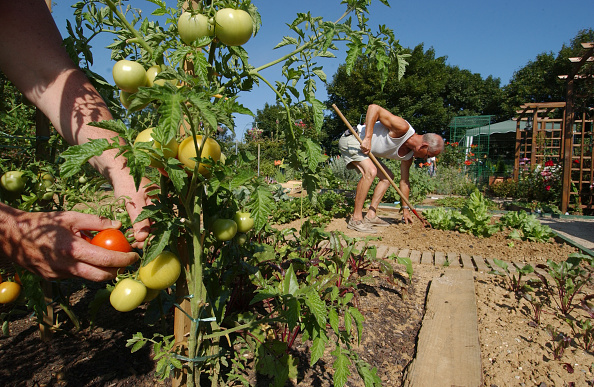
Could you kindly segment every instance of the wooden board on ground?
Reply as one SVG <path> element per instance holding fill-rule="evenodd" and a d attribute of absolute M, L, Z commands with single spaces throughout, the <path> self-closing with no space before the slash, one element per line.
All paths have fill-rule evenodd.
<path fill-rule="evenodd" d="M 481 272 L 488 273 L 490 270 L 488 266 L 487 266 L 483 257 L 474 255 L 476 256 L 474 256 L 472 257 L 474 262 L 476 266 L 478 271 Z"/>
<path fill-rule="evenodd" d="M 444 265 L 446 261 L 446 257 L 444 252 L 437 251 L 436 253 L 435 251 L 435 266 L 442 266 Z"/>
<path fill-rule="evenodd" d="M 420 264 L 421 258 L 421 252 L 417 250 L 412 250 L 410 254 L 410 258 L 413 264 Z"/>
<path fill-rule="evenodd" d="M 429 251 L 426 251 L 422 253 L 421 262 L 419 263 L 424 264 L 432 265 L 433 263 L 433 253 Z"/>
<path fill-rule="evenodd" d="M 483 385 L 478 330 L 476 298 L 474 285 L 473 272 L 469 270 L 446 270 L 445 276 L 434 278 L 431 284 L 428 296 L 426 312 L 419 335 L 416 357 L 406 370 L 405 381 L 404 385 L 408 387 L 421 387 L 426 386 L 437 387 L 466 386 L 470 387 Z"/>
<path fill-rule="evenodd" d="M 470 255 L 462 253 L 461 252 L 460 257 L 464 269 L 474 270 L 474 266 L 471 258 Z"/>

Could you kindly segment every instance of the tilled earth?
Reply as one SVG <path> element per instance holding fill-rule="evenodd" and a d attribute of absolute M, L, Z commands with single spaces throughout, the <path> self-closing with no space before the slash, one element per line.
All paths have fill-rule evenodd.
<path fill-rule="evenodd" d="M 10 336 L 0 338 L 0 386 L 141 386 L 170 385 L 170 381 L 160 382 L 154 376 L 154 364 L 149 347 L 132 354 L 125 344 L 139 330 L 151 337 L 153 329 L 144 324 L 142 310 L 125 313 L 119 313 L 108 307 L 100 308 L 98 320 L 93 330 L 89 326 L 87 307 L 100 284 L 87 284 L 73 295 L 71 301 L 82 322 L 82 330 L 75 334 L 63 314 L 59 314 L 62 332 L 57 332 L 51 341 L 44 343 L 39 338 L 39 331 L 31 315 L 23 314 L 10 316 Z M 546 342 L 545 326 L 530 327 L 529 305 L 515 303 L 501 285 L 499 277 L 477 272 L 478 313 L 485 380 L 486 385 L 532 385 L 533 380 L 552 387 L 558 379 L 547 378 L 546 373 L 552 373 L 557 378 L 576 376 L 575 381 L 584 382 L 592 375 L 589 366 L 594 360 L 574 345 L 566 352 L 573 357 L 566 360 L 582 366 L 575 366 L 576 374 L 568 374 L 563 361 L 552 360 L 550 345 Z M 374 281 L 359 287 L 358 302 L 365 319 L 365 326 L 360 346 L 355 349 L 359 357 L 378 369 L 378 373 L 385 386 L 399 386 L 402 382 L 403 371 L 415 354 L 416 337 L 423 318 L 426 294 L 430 280 L 448 268 L 415 265 L 412 284 L 405 284 L 404 280 L 389 284 L 380 275 Z M 424 251 L 458 252 L 519 262 L 545 262 L 548 258 L 559 262 L 576 249 L 570 246 L 554 243 L 545 244 L 514 241 L 513 247 L 504 236 L 479 239 L 463 234 L 426 229 L 417 222 L 412 225 L 395 225 L 379 229 L 382 240 L 375 243 Z M 298 341 L 295 346 L 300 363 L 299 378 L 289 384 L 303 386 L 332 386 L 332 359 L 329 347 L 325 357 L 312 367 L 308 366 L 309 354 L 307 344 Z M 347 229 L 345 219 L 337 219 L 329 225 L 328 230 L 339 230 L 350 236 L 363 236 Z M 348 386 L 363 386 L 354 369 Z M 535 354 L 537 358 L 524 361 L 520 354 Z M 389 219 L 397 219 L 397 214 L 388 212 L 380 214 Z M 257 378 L 256 385 L 268 385 L 265 379 Z M 398 271 L 405 277 L 404 267 Z M 509 330 L 511 337 L 502 337 Z M 298 221 L 290 225 L 298 228 Z M 541 337 L 539 342 L 533 337 Z"/>

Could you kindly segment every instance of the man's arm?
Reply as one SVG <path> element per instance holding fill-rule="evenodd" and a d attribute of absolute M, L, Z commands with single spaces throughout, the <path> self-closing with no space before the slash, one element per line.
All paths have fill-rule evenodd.
<path fill-rule="evenodd" d="M 407 122 L 402 118 L 391 113 L 387 110 L 380 106 L 375 104 L 368 105 L 365 122 L 365 138 L 362 140 L 361 149 L 363 153 L 368 154 L 371 148 L 371 140 L 375 123 L 378 121 L 388 128 L 390 131 L 390 137 L 397 138 L 405 134 L 409 127 Z"/>
<path fill-rule="evenodd" d="M 90 126 L 89 122 L 113 119 L 104 101 L 83 73 L 73 64 L 62 45 L 62 39 L 44 0 L 24 0 L 20 1 L 0 0 L 0 68 L 7 76 L 25 95 L 34 104 L 46 115 L 60 134 L 71 144 L 80 144 L 92 139 L 105 138 L 110 139 L 118 135 L 114 132 Z M 123 157 L 115 158 L 118 150 L 112 150 L 90 160 L 91 165 L 113 184 L 115 197 L 127 196 L 131 199 L 126 201 L 126 207 L 132 220 L 138 216 L 144 206 L 148 204 L 144 186 L 148 181 L 142 182 L 137 192 Z M 134 225 L 136 239 L 141 242 L 148 236 L 149 220 Z"/>
<path fill-rule="evenodd" d="M 412 165 L 414 159 L 412 158 L 409 160 L 401 161 L 400 166 L 401 176 L 399 184 L 400 190 L 407 202 L 409 200 L 410 188 L 410 169 Z M 413 220 L 410 209 L 404 208 L 405 204 L 401 197 L 401 205 L 403 208 L 403 219 L 405 223 L 412 223 Z"/>

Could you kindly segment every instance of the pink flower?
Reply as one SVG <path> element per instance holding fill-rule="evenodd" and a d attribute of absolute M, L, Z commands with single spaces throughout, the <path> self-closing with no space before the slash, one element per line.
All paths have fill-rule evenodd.
<path fill-rule="evenodd" d="M 548 185 L 545 187 L 546 191 L 550 191 L 551 189 L 551 187 L 552 186 Z"/>

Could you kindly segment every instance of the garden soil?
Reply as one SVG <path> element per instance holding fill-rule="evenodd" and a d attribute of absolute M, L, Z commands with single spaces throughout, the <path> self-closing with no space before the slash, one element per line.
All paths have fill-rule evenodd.
<path fill-rule="evenodd" d="M 47 342 L 42 342 L 33 317 L 28 314 L 11 316 L 9 336 L 0 338 L 0 386 L 171 386 L 170 380 L 162 382 L 156 378 L 150 348 L 145 348 L 132 354 L 125 345 L 135 332 L 142 331 L 145 337 L 159 330 L 143 323 L 143 310 L 120 314 L 107 305 L 101 308 L 94 328 L 89 327 L 88 304 L 102 284 L 82 283 L 72 295 L 71 304 L 81 320 L 82 329 L 76 333 L 63 313 L 57 312 L 60 330 Z M 554 317 L 554 305 L 545 306 L 539 324 L 534 323 L 532 306 L 525 300 L 516 298 L 508 289 L 503 277 L 483 272 L 474 272 L 484 386 L 589 386 L 594 382 L 592 366 L 594 357 L 580 348 L 573 339 L 560 357 L 555 359 L 555 344 L 546 326 L 570 336 L 571 332 L 567 324 Z M 356 299 L 365 318 L 364 329 L 360 345 L 354 345 L 358 356 L 376 368 L 384 386 L 400 386 L 407 366 L 415 356 L 417 335 L 422 323 L 427 293 L 432 280 L 450 270 L 464 270 L 430 265 L 415 265 L 411 283 L 402 266 L 395 265 L 397 281 L 388 281 L 378 273 L 370 273 L 371 280 L 361 286 Z M 399 214 L 391 210 L 381 210 L 379 215 L 395 223 L 388 227 L 377 228 L 380 239 L 374 243 L 423 251 L 457 252 L 517 262 L 544 263 L 549 259 L 560 262 L 577 249 L 567 244 L 511 241 L 502 235 L 479 239 L 468 235 L 425 228 L 417 221 L 411 225 L 398 224 Z M 300 362 L 298 378 L 287 384 L 298 386 L 332 386 L 332 366 L 331 347 L 319 362 L 309 368 L 308 344 L 297 340 L 292 353 Z M 346 228 L 346 219 L 335 219 L 326 229 L 355 237 L 365 236 Z M 269 380 L 247 372 L 251 385 L 268 386 Z M 353 368 L 347 386 L 364 386 Z M 300 220 L 284 226 L 299 229 Z"/>

